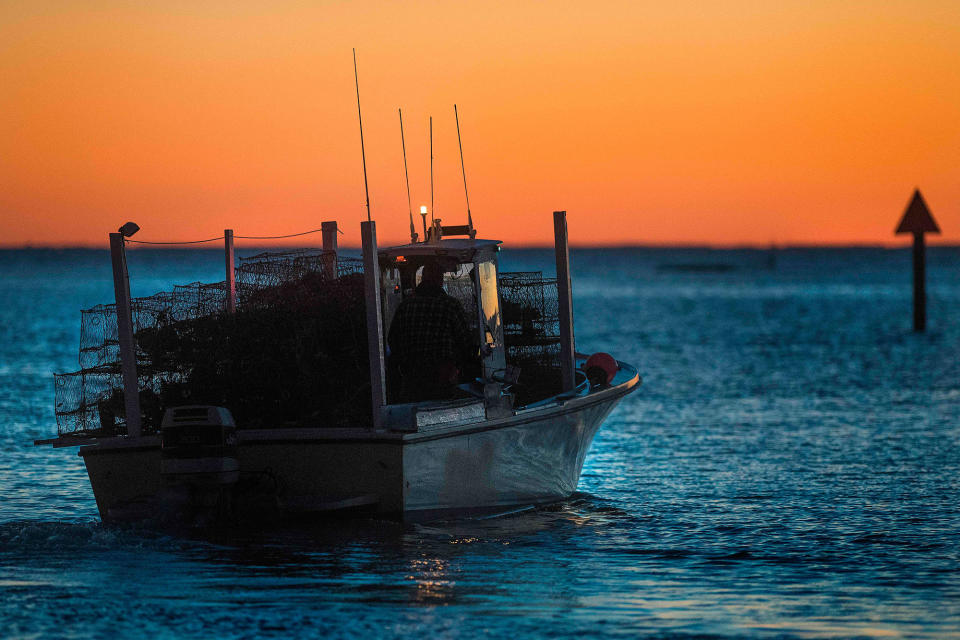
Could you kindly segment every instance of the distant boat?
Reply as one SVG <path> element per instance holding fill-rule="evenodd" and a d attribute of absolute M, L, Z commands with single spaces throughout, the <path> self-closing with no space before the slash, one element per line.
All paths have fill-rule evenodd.
<path fill-rule="evenodd" d="M 234 314 L 222 302 L 225 285 L 194 285 L 210 304 L 176 304 L 176 292 L 133 301 L 142 433 L 132 434 L 123 415 L 126 397 L 120 381 L 116 326 L 102 329 L 103 344 L 82 344 L 88 355 L 99 350 L 107 355 L 79 373 L 57 376 L 59 437 L 35 442 L 59 447 L 79 445 L 103 521 L 152 520 L 189 524 L 216 518 L 268 521 L 278 518 L 361 511 L 404 520 L 496 513 L 563 500 L 574 492 L 595 432 L 621 399 L 641 385 L 637 369 L 603 354 L 590 359 L 558 336 L 557 294 L 565 285 L 530 273 L 511 274 L 499 272 L 500 241 L 475 239 L 473 228 L 441 227 L 438 220 L 425 241 L 372 251 L 364 265 L 366 296 L 358 278 L 359 265 L 330 251 L 260 256 L 237 268 L 238 294 Z M 316 303 L 341 304 L 328 322 L 346 321 L 365 308 L 387 328 L 399 303 L 415 286 L 419 266 L 440 258 L 449 264 L 446 290 L 465 303 L 480 350 L 475 379 L 460 386 L 460 397 L 399 404 L 390 389 L 389 368 L 383 377 L 387 402 L 377 404 L 377 368 L 385 357 L 381 330 L 364 322 L 359 334 L 375 345 L 367 362 L 367 345 L 339 360 L 329 351 L 358 337 L 347 332 L 330 344 L 309 341 L 299 318 L 327 317 Z M 725 265 L 673 265 L 682 270 L 714 270 Z M 116 306 L 99 307 L 107 321 L 117 318 Z M 72 395 L 64 391 L 71 384 L 85 385 Z M 293 358 L 274 371 L 277 358 Z M 375 280 L 380 306 L 370 291 Z M 369 278 L 371 263 L 378 278 Z"/>
<path fill-rule="evenodd" d="M 719 273 L 732 271 L 738 268 L 736 265 L 728 263 L 666 263 L 657 265 L 657 271 L 689 272 L 712 273 Z"/>

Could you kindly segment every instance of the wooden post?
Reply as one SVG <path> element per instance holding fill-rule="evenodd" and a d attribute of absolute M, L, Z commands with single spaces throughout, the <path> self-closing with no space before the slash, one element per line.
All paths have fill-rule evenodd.
<path fill-rule="evenodd" d="M 363 255 L 367 328 L 373 419 L 374 429 L 382 429 L 382 411 L 386 403 L 385 365 L 384 350 L 384 331 L 381 310 L 380 275 L 375 221 L 361 222 L 361 228 Z"/>
<path fill-rule="evenodd" d="M 337 239 L 338 230 L 337 221 L 326 221 L 321 224 L 323 246 L 323 250 L 337 252 L 338 250 L 338 237 Z"/>
<path fill-rule="evenodd" d="M 924 234 L 916 231 L 913 235 L 913 303 L 914 332 L 924 332 L 926 323 L 925 265 L 925 241 Z"/>
<path fill-rule="evenodd" d="M 234 231 L 231 229 L 224 229 L 225 251 L 225 270 L 226 278 L 225 282 L 226 292 L 226 311 L 231 314 L 235 313 L 236 307 L 235 261 L 234 246 Z"/>
<path fill-rule="evenodd" d="M 118 337 L 124 395 L 124 403 L 128 437 L 138 439 L 141 435 L 141 419 L 135 345 L 133 331 L 131 301 L 123 235 L 119 233 L 109 233 L 118 329 Z"/>
<path fill-rule="evenodd" d="M 326 221 L 321 224 L 323 247 L 323 252 L 333 252 L 332 259 L 329 255 L 324 257 L 325 275 L 330 279 L 336 278 L 337 274 L 338 228 L 336 221 Z"/>
<path fill-rule="evenodd" d="M 569 391 L 575 388 L 575 354 L 571 280 L 569 266 L 569 252 L 567 228 L 565 211 L 554 211 L 555 250 L 558 296 L 561 371 L 562 377 L 562 391 Z"/>

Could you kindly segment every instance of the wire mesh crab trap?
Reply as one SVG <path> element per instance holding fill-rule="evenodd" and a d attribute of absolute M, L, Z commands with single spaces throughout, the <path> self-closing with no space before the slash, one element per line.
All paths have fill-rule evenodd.
<path fill-rule="evenodd" d="M 193 283 L 132 301 L 132 308 L 143 433 L 157 432 L 165 407 L 187 404 L 210 404 L 229 407 L 238 423 L 246 427 L 278 427 L 290 425 L 337 426 L 371 422 L 369 403 L 359 401 L 369 393 L 362 262 L 317 249 L 265 253 L 240 260 L 237 270 L 237 310 L 233 315 L 226 312 L 226 283 Z M 121 434 L 126 432 L 115 304 L 104 304 L 81 312 L 80 371 L 55 375 L 55 408 L 59 433 Z"/>
<path fill-rule="evenodd" d="M 519 404 L 523 405 L 552 395 L 561 391 L 561 372 L 559 326 L 559 312 L 556 279 L 543 279 L 541 272 L 503 272 L 499 279 L 499 288 L 502 306 L 507 365 L 519 368 L 520 373 L 514 391 Z"/>

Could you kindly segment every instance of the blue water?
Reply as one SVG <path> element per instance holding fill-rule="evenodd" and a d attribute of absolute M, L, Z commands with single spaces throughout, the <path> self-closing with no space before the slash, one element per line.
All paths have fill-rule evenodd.
<path fill-rule="evenodd" d="M 108 255 L 97 251 L 0 251 L 0 637 L 286 638 L 291 637 L 630 637 L 689 638 L 960 637 L 960 249 L 935 248 L 929 252 L 929 332 L 911 333 L 910 253 L 880 249 L 782 250 L 771 270 L 765 252 L 637 249 L 572 252 L 578 349 L 608 351 L 640 368 L 645 384 L 611 415 L 593 445 L 575 498 L 555 507 L 502 519 L 409 525 L 374 520 L 320 525 L 305 529 L 178 535 L 101 525 L 81 460 L 74 449 L 34 448 L 31 440 L 54 435 L 52 371 L 76 370 L 80 309 L 112 298 Z M 130 258 L 134 295 L 147 295 L 175 283 L 220 279 L 222 256 L 216 251 L 134 251 Z M 503 251 L 505 269 L 552 269 L 550 251 Z M 736 268 L 722 272 L 669 270 L 663 265 L 725 263 Z"/>

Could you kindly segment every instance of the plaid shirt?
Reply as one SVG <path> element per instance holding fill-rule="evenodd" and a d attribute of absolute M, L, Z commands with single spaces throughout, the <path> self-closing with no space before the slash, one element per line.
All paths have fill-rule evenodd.
<path fill-rule="evenodd" d="M 413 296 L 404 299 L 395 314 L 389 330 L 388 341 L 393 357 L 402 363 L 434 363 L 444 360 L 451 360 L 458 363 L 463 359 L 470 343 L 468 330 L 462 307 L 458 301 L 444 292 L 441 287 L 426 287 L 419 285 Z"/>

